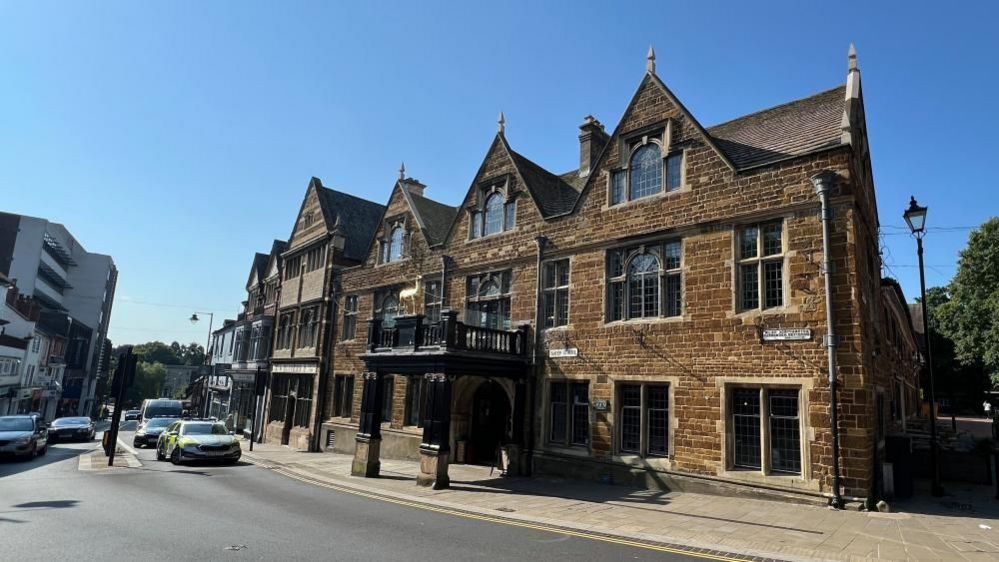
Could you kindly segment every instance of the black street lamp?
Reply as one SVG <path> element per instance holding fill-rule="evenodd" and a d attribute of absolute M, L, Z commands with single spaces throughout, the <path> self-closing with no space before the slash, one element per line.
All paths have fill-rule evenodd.
<path fill-rule="evenodd" d="M 213 322 L 213 312 L 201 312 L 201 314 L 208 314 L 210 319 L 208 329 L 208 335 L 206 340 L 204 365 L 211 365 L 210 358 L 208 354 L 211 341 L 212 328 Z M 209 407 L 208 398 L 209 400 L 208 375 L 205 375 L 202 379 L 204 390 L 204 397 L 203 418 L 208 418 Z M 192 324 L 196 324 L 200 320 L 197 312 L 194 312 L 189 319 Z"/>
<path fill-rule="evenodd" d="M 920 278 L 923 331 L 924 344 L 926 352 L 926 364 L 928 372 L 929 385 L 931 449 L 932 495 L 938 497 L 945 495 L 940 480 L 938 456 L 938 445 L 936 421 L 936 407 L 931 347 L 929 335 L 926 296 L 922 238 L 925 234 L 925 221 L 928 207 L 919 206 L 914 197 L 911 197 L 910 203 L 903 216 L 917 242 L 917 250 Z"/>

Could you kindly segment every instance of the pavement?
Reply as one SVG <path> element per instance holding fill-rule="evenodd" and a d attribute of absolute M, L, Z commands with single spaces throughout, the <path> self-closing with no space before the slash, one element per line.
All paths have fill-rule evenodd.
<path fill-rule="evenodd" d="M 502 477 L 487 467 L 456 465 L 450 466 L 451 489 L 437 490 L 415 486 L 418 462 L 382 460 L 380 478 L 363 478 L 350 476 L 351 456 L 331 453 L 310 454 L 271 444 L 256 444 L 252 454 L 245 443 L 243 459 L 292 479 L 335 490 L 434 511 L 477 517 L 510 525 L 539 525 L 585 536 L 595 536 L 729 558 L 752 557 L 792 560 L 999 560 L 999 504 L 991 487 L 948 485 L 946 498 L 930 498 L 927 489 L 918 489 L 916 499 L 895 502 L 890 513 L 847 511 L 770 501 L 683 493 L 664 493 L 547 477 L 522 478 Z"/>
<path fill-rule="evenodd" d="M 23 562 L 62 560 L 224 561 L 251 560 L 479 560 L 694 560 L 702 557 L 609 540 L 597 540 L 540 526 L 496 524 L 492 521 L 384 501 L 289 478 L 277 471 L 248 463 L 175 465 L 155 460 L 154 450 L 130 448 L 132 435 L 124 430 L 118 438 L 122 453 L 109 468 L 97 440 L 83 443 L 58 443 L 43 456 L 30 460 L 0 460 L 0 560 Z"/>

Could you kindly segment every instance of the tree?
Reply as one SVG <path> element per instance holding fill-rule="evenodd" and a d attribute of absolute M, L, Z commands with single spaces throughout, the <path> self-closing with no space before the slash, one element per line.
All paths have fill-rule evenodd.
<path fill-rule="evenodd" d="M 972 232 L 967 247 L 961 251 L 957 273 L 949 286 L 949 299 L 939 306 L 938 312 L 941 331 L 953 340 L 957 358 L 966 366 L 978 366 L 991 375 L 994 384 L 999 384 L 999 217 L 994 217 Z"/>
<path fill-rule="evenodd" d="M 959 411 L 975 411 L 980 405 L 983 392 L 989 389 L 990 383 L 980 364 L 968 364 L 957 357 L 956 344 L 943 325 L 942 316 L 945 307 L 951 300 L 948 287 L 932 287 L 927 290 L 927 307 L 929 330 L 929 337 L 932 350 L 933 368 L 937 394 L 951 399 L 953 408 Z M 925 370 L 921 383 L 925 389 L 929 383 Z"/>
<path fill-rule="evenodd" d="M 134 383 L 126 392 L 126 402 L 130 404 L 140 404 L 144 399 L 151 398 L 158 398 L 161 389 L 165 380 L 166 370 L 164 365 L 158 362 L 154 363 L 144 361 L 140 361 L 136 367 L 136 373 Z"/>

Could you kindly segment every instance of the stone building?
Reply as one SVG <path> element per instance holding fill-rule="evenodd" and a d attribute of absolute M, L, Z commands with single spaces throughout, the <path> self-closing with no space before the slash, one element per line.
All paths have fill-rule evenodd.
<path fill-rule="evenodd" d="M 289 445 L 301 449 L 316 448 L 312 438 L 317 436 L 320 397 L 325 398 L 326 377 L 319 377 L 324 370 L 333 315 L 331 297 L 335 271 L 344 267 L 355 266 L 363 261 L 376 224 L 384 209 L 382 205 L 324 187 L 318 178 L 311 178 L 281 261 L 281 281 L 277 295 L 277 314 L 266 413 L 265 440 Z"/>
<path fill-rule="evenodd" d="M 268 435 L 302 447 L 312 428 L 276 415 L 308 395 L 309 422 L 324 419 L 317 442 L 327 449 L 355 454 L 354 474 L 376 476 L 381 456 L 421 460 L 420 484 L 446 487 L 449 462 L 504 463 L 514 474 L 545 473 L 671 489 L 755 494 L 799 501 L 866 500 L 878 494 L 884 419 L 905 420 L 917 381 L 911 335 L 901 335 L 904 298 L 897 286 L 881 279 L 877 212 L 859 70 L 851 47 L 846 84 L 712 127 L 704 127 L 657 75 L 651 49 L 646 70 L 619 123 L 609 132 L 590 115 L 579 128 L 579 169 L 553 174 L 510 147 L 503 117 L 463 200 L 456 208 L 428 199 L 426 186 L 402 173 L 372 224 L 341 229 L 346 245 L 364 248 L 332 271 L 304 280 L 304 265 L 285 269 L 271 392 L 278 396 L 282 373 L 302 373 L 298 396 L 272 397 Z M 302 360 L 294 355 L 302 324 L 295 316 L 328 298 L 337 343 L 330 354 L 307 346 Z M 311 185 L 284 260 L 303 255 L 314 240 L 329 240 L 331 224 L 307 234 L 309 212 L 319 213 L 321 186 Z M 838 434 L 833 430 L 828 361 L 830 347 L 836 362 Z M 820 213 L 827 194 L 830 214 Z M 827 250 L 833 267 L 822 267 Z"/>

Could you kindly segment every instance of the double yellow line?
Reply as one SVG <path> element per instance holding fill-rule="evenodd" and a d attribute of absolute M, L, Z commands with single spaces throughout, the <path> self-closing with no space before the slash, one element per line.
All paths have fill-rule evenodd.
<path fill-rule="evenodd" d="M 751 557 L 737 558 L 729 556 L 697 552 L 696 550 L 688 550 L 681 548 L 655 544 L 544 525 L 485 515 L 469 513 L 446 508 L 432 506 L 427 504 L 398 499 L 362 491 L 317 480 L 280 468 L 273 468 L 272 471 L 301 482 L 371 499 L 453 516 L 560 534 L 615 544 L 712 560 L 728 562 L 744 562 Z"/>

